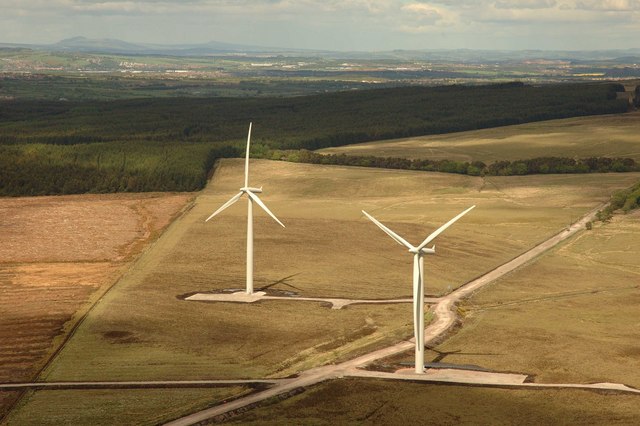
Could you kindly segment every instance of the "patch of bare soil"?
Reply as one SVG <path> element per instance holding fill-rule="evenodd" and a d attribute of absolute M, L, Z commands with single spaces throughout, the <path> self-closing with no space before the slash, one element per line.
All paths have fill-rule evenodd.
<path fill-rule="evenodd" d="M 191 194 L 115 194 L 48 197 L 0 198 L 0 341 L 0 382 L 31 381 L 64 341 L 64 337 L 90 307 L 118 278 L 131 261 L 177 216 L 191 198 Z M 15 394 L 0 392 L 0 414 L 15 398 Z M 125 340 L 133 336 L 113 336 L 117 340 Z"/>
<path fill-rule="evenodd" d="M 115 194 L 109 195 L 52 196 L 42 197 L 7 198 L 0 199 L 0 233 L 2 240 L 0 247 L 0 263 L 15 262 L 60 262 L 116 260 L 130 252 L 130 246 L 141 239 L 146 239 L 155 232 L 165 227 L 177 211 L 182 208 L 191 195 L 179 194 Z"/>

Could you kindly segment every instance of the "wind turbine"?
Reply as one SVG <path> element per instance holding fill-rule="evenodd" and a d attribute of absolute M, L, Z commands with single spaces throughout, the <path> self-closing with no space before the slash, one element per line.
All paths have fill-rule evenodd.
<path fill-rule="evenodd" d="M 246 294 L 253 294 L 253 201 L 257 204 L 279 224 L 283 227 L 285 227 L 283 223 L 273 214 L 255 193 L 262 193 L 262 188 L 249 187 L 249 164 L 250 142 L 252 124 L 250 122 L 248 134 L 245 163 L 244 186 L 240 188 L 240 192 L 234 196 L 206 219 L 205 223 L 227 208 L 235 203 L 241 198 L 243 194 L 247 195 L 248 204 L 247 223 L 247 241 L 246 266 L 247 270 L 246 277 Z"/>
<path fill-rule="evenodd" d="M 407 248 L 413 255 L 413 297 L 414 319 L 415 351 L 415 372 L 419 374 L 424 373 L 424 265 L 423 256 L 426 254 L 435 254 L 435 245 L 429 249 L 425 246 L 455 222 L 475 207 L 475 205 L 462 212 L 432 233 L 418 246 L 413 246 L 404 239 L 363 210 L 362 211 L 369 219 L 399 244 Z"/>

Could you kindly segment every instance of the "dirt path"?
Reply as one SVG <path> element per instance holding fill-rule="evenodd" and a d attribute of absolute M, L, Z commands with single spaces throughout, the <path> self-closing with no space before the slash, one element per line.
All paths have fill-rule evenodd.
<path fill-rule="evenodd" d="M 0 383 L 0 390 L 6 391 L 28 389 L 93 389 L 158 388 L 181 387 L 217 387 L 221 385 L 240 385 L 263 384 L 272 385 L 287 381 L 292 379 L 249 379 L 245 380 L 221 379 L 219 380 L 195 380 L 161 381 L 121 381 L 115 382 L 109 381 L 97 382 L 42 382 L 20 383 Z"/>
<path fill-rule="evenodd" d="M 410 341 L 404 341 L 392 346 L 375 351 L 342 363 L 315 368 L 303 372 L 296 378 L 280 382 L 269 389 L 205 410 L 184 417 L 166 424 L 173 426 L 191 425 L 262 401 L 266 399 L 290 392 L 296 389 L 313 385 L 323 381 L 347 376 L 364 377 L 377 377 L 389 379 L 413 380 L 494 386 L 506 386 L 540 388 L 546 387 L 596 389 L 630 392 L 640 394 L 640 391 L 621 384 L 609 383 L 585 384 L 552 384 L 524 383 L 524 375 L 480 372 L 472 372 L 465 370 L 449 370 L 420 375 L 407 373 L 389 373 L 365 371 L 360 368 L 374 361 L 412 349 L 415 345 Z M 454 308 L 456 303 L 469 296 L 475 291 L 526 264 L 584 228 L 587 222 L 594 220 L 596 213 L 605 206 L 600 206 L 588 213 L 572 225 L 512 260 L 469 282 L 448 295 L 439 299 L 433 307 L 434 319 L 425 329 L 425 343 L 432 343 L 447 333 L 456 324 L 457 316 Z"/>

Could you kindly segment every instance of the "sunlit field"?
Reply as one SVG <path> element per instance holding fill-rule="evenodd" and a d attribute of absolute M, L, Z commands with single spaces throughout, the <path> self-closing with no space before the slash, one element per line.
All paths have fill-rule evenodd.
<path fill-rule="evenodd" d="M 414 243 L 422 240 L 427 234 L 461 210 L 475 203 L 478 207 L 436 240 L 437 254 L 426 259 L 427 293 L 441 294 L 506 261 L 558 231 L 580 215 L 607 200 L 612 189 L 629 186 L 639 176 L 631 174 L 592 176 L 546 176 L 484 179 L 442 174 L 317 166 L 253 160 L 251 184 L 266 187 L 262 199 L 287 226 L 284 230 L 261 212 L 256 219 L 255 263 L 256 287 L 293 291 L 300 295 L 369 298 L 392 298 L 411 295 L 411 256 L 359 213 L 362 207 Z M 370 350 L 411 336 L 411 311 L 409 305 L 355 305 L 339 311 L 311 302 L 264 301 L 253 305 L 187 302 L 181 296 L 195 292 L 244 287 L 245 200 L 206 224 L 203 219 L 236 192 L 242 181 L 242 160 L 223 160 L 213 180 L 188 213 L 178 219 L 96 307 L 45 374 L 47 380 L 92 380 L 223 378 L 283 376 Z"/>
<path fill-rule="evenodd" d="M 486 163 L 503 160 L 516 160 L 550 156 L 578 158 L 597 157 L 628 157 L 640 162 L 640 112 L 617 115 L 585 117 L 555 120 L 466 132 L 373 142 L 319 150 L 323 153 L 401 157 L 401 158 L 438 160 L 443 159 L 458 161 L 482 161 Z"/>
<path fill-rule="evenodd" d="M 638 396 L 632 395 L 605 395 L 587 391 L 566 389 L 537 390 L 506 389 L 358 379 L 343 379 L 317 385 L 303 393 L 285 401 L 252 410 L 233 419 L 229 424 L 256 425 L 304 424 L 323 425 L 343 424 L 352 425 L 407 424 L 467 425 L 490 424 L 546 425 L 595 424 L 634 424 L 637 419 Z"/>
<path fill-rule="evenodd" d="M 640 213 L 636 212 L 625 216 L 617 216 L 612 223 L 597 226 L 551 252 L 535 263 L 482 290 L 463 307 L 468 313 L 462 330 L 438 348 L 442 352 L 459 352 L 446 356 L 446 362 L 470 363 L 501 371 L 507 370 L 532 374 L 539 382 L 619 382 L 635 387 L 640 387 L 640 373 L 636 367 L 640 353 L 637 344 L 639 326 L 638 307 L 640 303 L 640 267 L 638 260 L 640 253 L 637 243 L 640 239 Z"/>

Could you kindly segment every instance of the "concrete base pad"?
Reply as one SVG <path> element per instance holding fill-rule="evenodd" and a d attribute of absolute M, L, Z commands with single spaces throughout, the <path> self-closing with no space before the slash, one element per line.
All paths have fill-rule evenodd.
<path fill-rule="evenodd" d="M 216 294 L 212 293 L 199 293 L 188 297 L 184 300 L 193 301 L 204 301 L 227 302 L 252 303 L 261 300 L 266 293 L 264 292 L 256 292 L 248 295 L 246 292 L 236 292 L 234 293 L 220 293 Z"/>
<path fill-rule="evenodd" d="M 424 374 L 416 374 L 413 368 L 408 369 L 399 369 L 396 374 L 405 378 L 413 380 L 423 380 L 432 381 L 453 382 L 475 384 L 510 385 L 523 384 L 528 376 L 523 374 L 501 373 L 479 371 L 451 369 L 427 369 Z"/>

